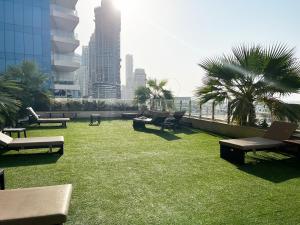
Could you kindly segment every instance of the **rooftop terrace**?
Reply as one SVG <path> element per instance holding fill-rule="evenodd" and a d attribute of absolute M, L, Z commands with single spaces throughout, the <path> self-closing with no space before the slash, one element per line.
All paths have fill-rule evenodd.
<path fill-rule="evenodd" d="M 86 225 L 105 224 L 221 224 L 297 224 L 300 220 L 300 194 L 299 190 L 300 182 L 300 170 L 299 161 L 280 154 L 259 152 L 257 155 L 249 154 L 248 159 L 250 163 L 239 167 L 219 158 L 219 141 L 222 137 L 189 128 L 184 128 L 176 132 L 172 131 L 162 132 L 154 126 L 144 131 L 133 131 L 131 121 L 113 120 L 106 120 L 98 127 L 89 127 L 87 121 L 70 122 L 67 129 L 30 127 L 28 136 L 54 136 L 63 135 L 65 139 L 65 154 L 61 157 L 55 154 L 43 154 L 45 150 L 22 151 L 18 153 L 13 151 L 2 154 L 0 158 L 0 168 L 6 168 L 6 181 L 7 189 L 42 186 L 71 183 L 74 189 L 69 216 L 68 224 L 82 224 Z"/>

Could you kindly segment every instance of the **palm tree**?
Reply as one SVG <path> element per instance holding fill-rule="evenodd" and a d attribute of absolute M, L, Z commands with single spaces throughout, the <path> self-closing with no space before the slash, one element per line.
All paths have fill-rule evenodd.
<path fill-rule="evenodd" d="M 15 97 L 16 92 L 18 92 L 22 89 L 18 86 L 18 84 L 13 81 L 7 79 L 3 76 L 0 76 L 0 124 L 3 124 L 8 121 L 11 122 L 18 111 L 21 105 L 20 101 L 18 101 Z"/>
<path fill-rule="evenodd" d="M 144 104 L 149 100 L 151 96 L 150 95 L 150 91 L 148 87 L 146 87 L 140 86 L 142 87 L 138 87 L 135 92 L 135 101 L 140 104 Z"/>
<path fill-rule="evenodd" d="M 287 96 L 293 93 L 298 93 L 300 88 L 300 66 L 299 62 L 295 57 L 294 50 L 282 44 L 278 44 L 264 48 L 259 45 L 246 46 L 242 45 L 232 49 L 232 54 L 216 58 L 208 58 L 199 64 L 206 72 L 204 82 L 204 86 L 200 87 L 196 90 L 196 96 L 198 96 L 202 105 L 212 99 L 215 103 L 229 102 L 229 112 L 231 119 L 241 125 L 254 125 L 256 121 L 255 105 L 259 103 L 263 104 L 268 107 L 273 117 L 282 120 L 288 120 L 293 122 L 300 121 L 300 106 L 295 104 L 289 104 L 282 101 L 281 98 Z"/>
<path fill-rule="evenodd" d="M 136 96 L 135 99 L 143 100 L 145 102 L 150 99 L 151 101 L 151 108 L 153 109 L 157 109 L 159 103 L 162 103 L 163 110 L 165 110 L 167 105 L 169 107 L 168 100 L 172 100 L 174 97 L 171 91 L 166 89 L 166 86 L 168 82 L 167 80 L 163 80 L 159 81 L 156 79 L 149 79 L 147 82 L 147 86 L 143 88 L 138 88 L 135 93 Z"/>
<path fill-rule="evenodd" d="M 20 92 L 15 96 L 22 102 L 22 106 L 18 115 L 22 116 L 26 115 L 26 107 L 30 107 L 29 106 L 40 109 L 43 108 L 43 109 L 48 107 L 50 103 L 49 102 L 49 93 L 46 87 L 45 82 L 47 81 L 47 77 L 40 71 L 37 65 L 33 62 L 25 61 L 19 65 L 9 67 L 7 71 L 3 76 L 13 80 L 19 84 L 22 89 L 22 92 Z"/>

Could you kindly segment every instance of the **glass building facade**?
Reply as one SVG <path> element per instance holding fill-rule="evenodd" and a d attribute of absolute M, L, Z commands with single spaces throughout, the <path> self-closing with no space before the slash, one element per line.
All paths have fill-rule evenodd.
<path fill-rule="evenodd" d="M 50 12 L 50 0 L 0 0 L 0 72 L 4 71 L 11 65 L 19 64 L 25 60 L 36 62 L 39 67 L 42 71 L 50 76 L 51 72 L 51 37 L 50 33 L 51 29 Z"/>

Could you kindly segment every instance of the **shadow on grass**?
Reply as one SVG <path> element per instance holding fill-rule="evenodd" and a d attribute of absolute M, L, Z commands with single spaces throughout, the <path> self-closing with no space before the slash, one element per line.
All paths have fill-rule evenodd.
<path fill-rule="evenodd" d="M 173 141 L 181 139 L 181 138 L 177 136 L 170 132 L 166 131 L 158 130 L 159 129 L 145 128 L 146 129 L 140 128 L 142 129 L 135 129 L 135 131 L 140 132 L 151 134 L 153 134 L 158 136 L 168 141 Z"/>
<path fill-rule="evenodd" d="M 182 127 L 180 128 L 175 130 L 174 133 L 177 134 L 182 134 L 182 133 L 187 135 L 191 135 L 199 133 L 200 131 L 198 130 L 186 127 Z"/>
<path fill-rule="evenodd" d="M 237 167 L 242 171 L 247 173 L 275 183 L 280 183 L 292 179 L 300 177 L 300 162 L 299 158 L 295 157 L 286 158 L 284 159 L 280 159 L 276 157 L 268 156 L 260 156 L 259 158 L 250 156 L 251 163 Z M 254 164 L 252 160 L 256 160 Z"/>
<path fill-rule="evenodd" d="M 31 154 L 17 154 L 1 155 L 0 153 L 0 167 L 2 168 L 30 166 L 36 165 L 53 164 L 57 162 L 61 156 L 62 155 L 60 155 L 56 153 L 35 153 Z"/>
<path fill-rule="evenodd" d="M 66 127 L 58 126 L 50 126 L 46 125 L 48 126 L 30 126 L 25 129 L 30 130 L 34 130 L 49 129 L 67 129 Z"/>

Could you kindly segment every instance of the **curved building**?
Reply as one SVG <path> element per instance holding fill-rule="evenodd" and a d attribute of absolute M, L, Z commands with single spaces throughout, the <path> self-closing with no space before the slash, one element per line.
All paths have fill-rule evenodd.
<path fill-rule="evenodd" d="M 75 51 L 80 44 L 78 39 L 74 32 L 75 29 L 79 22 L 79 18 L 77 14 L 76 7 L 78 0 L 51 0 L 50 10 L 51 22 L 51 36 L 52 48 L 51 59 L 52 69 L 54 80 L 54 93 L 56 97 L 80 97 L 80 87 L 74 83 L 75 72 L 80 66 L 80 58 L 75 53 Z"/>

